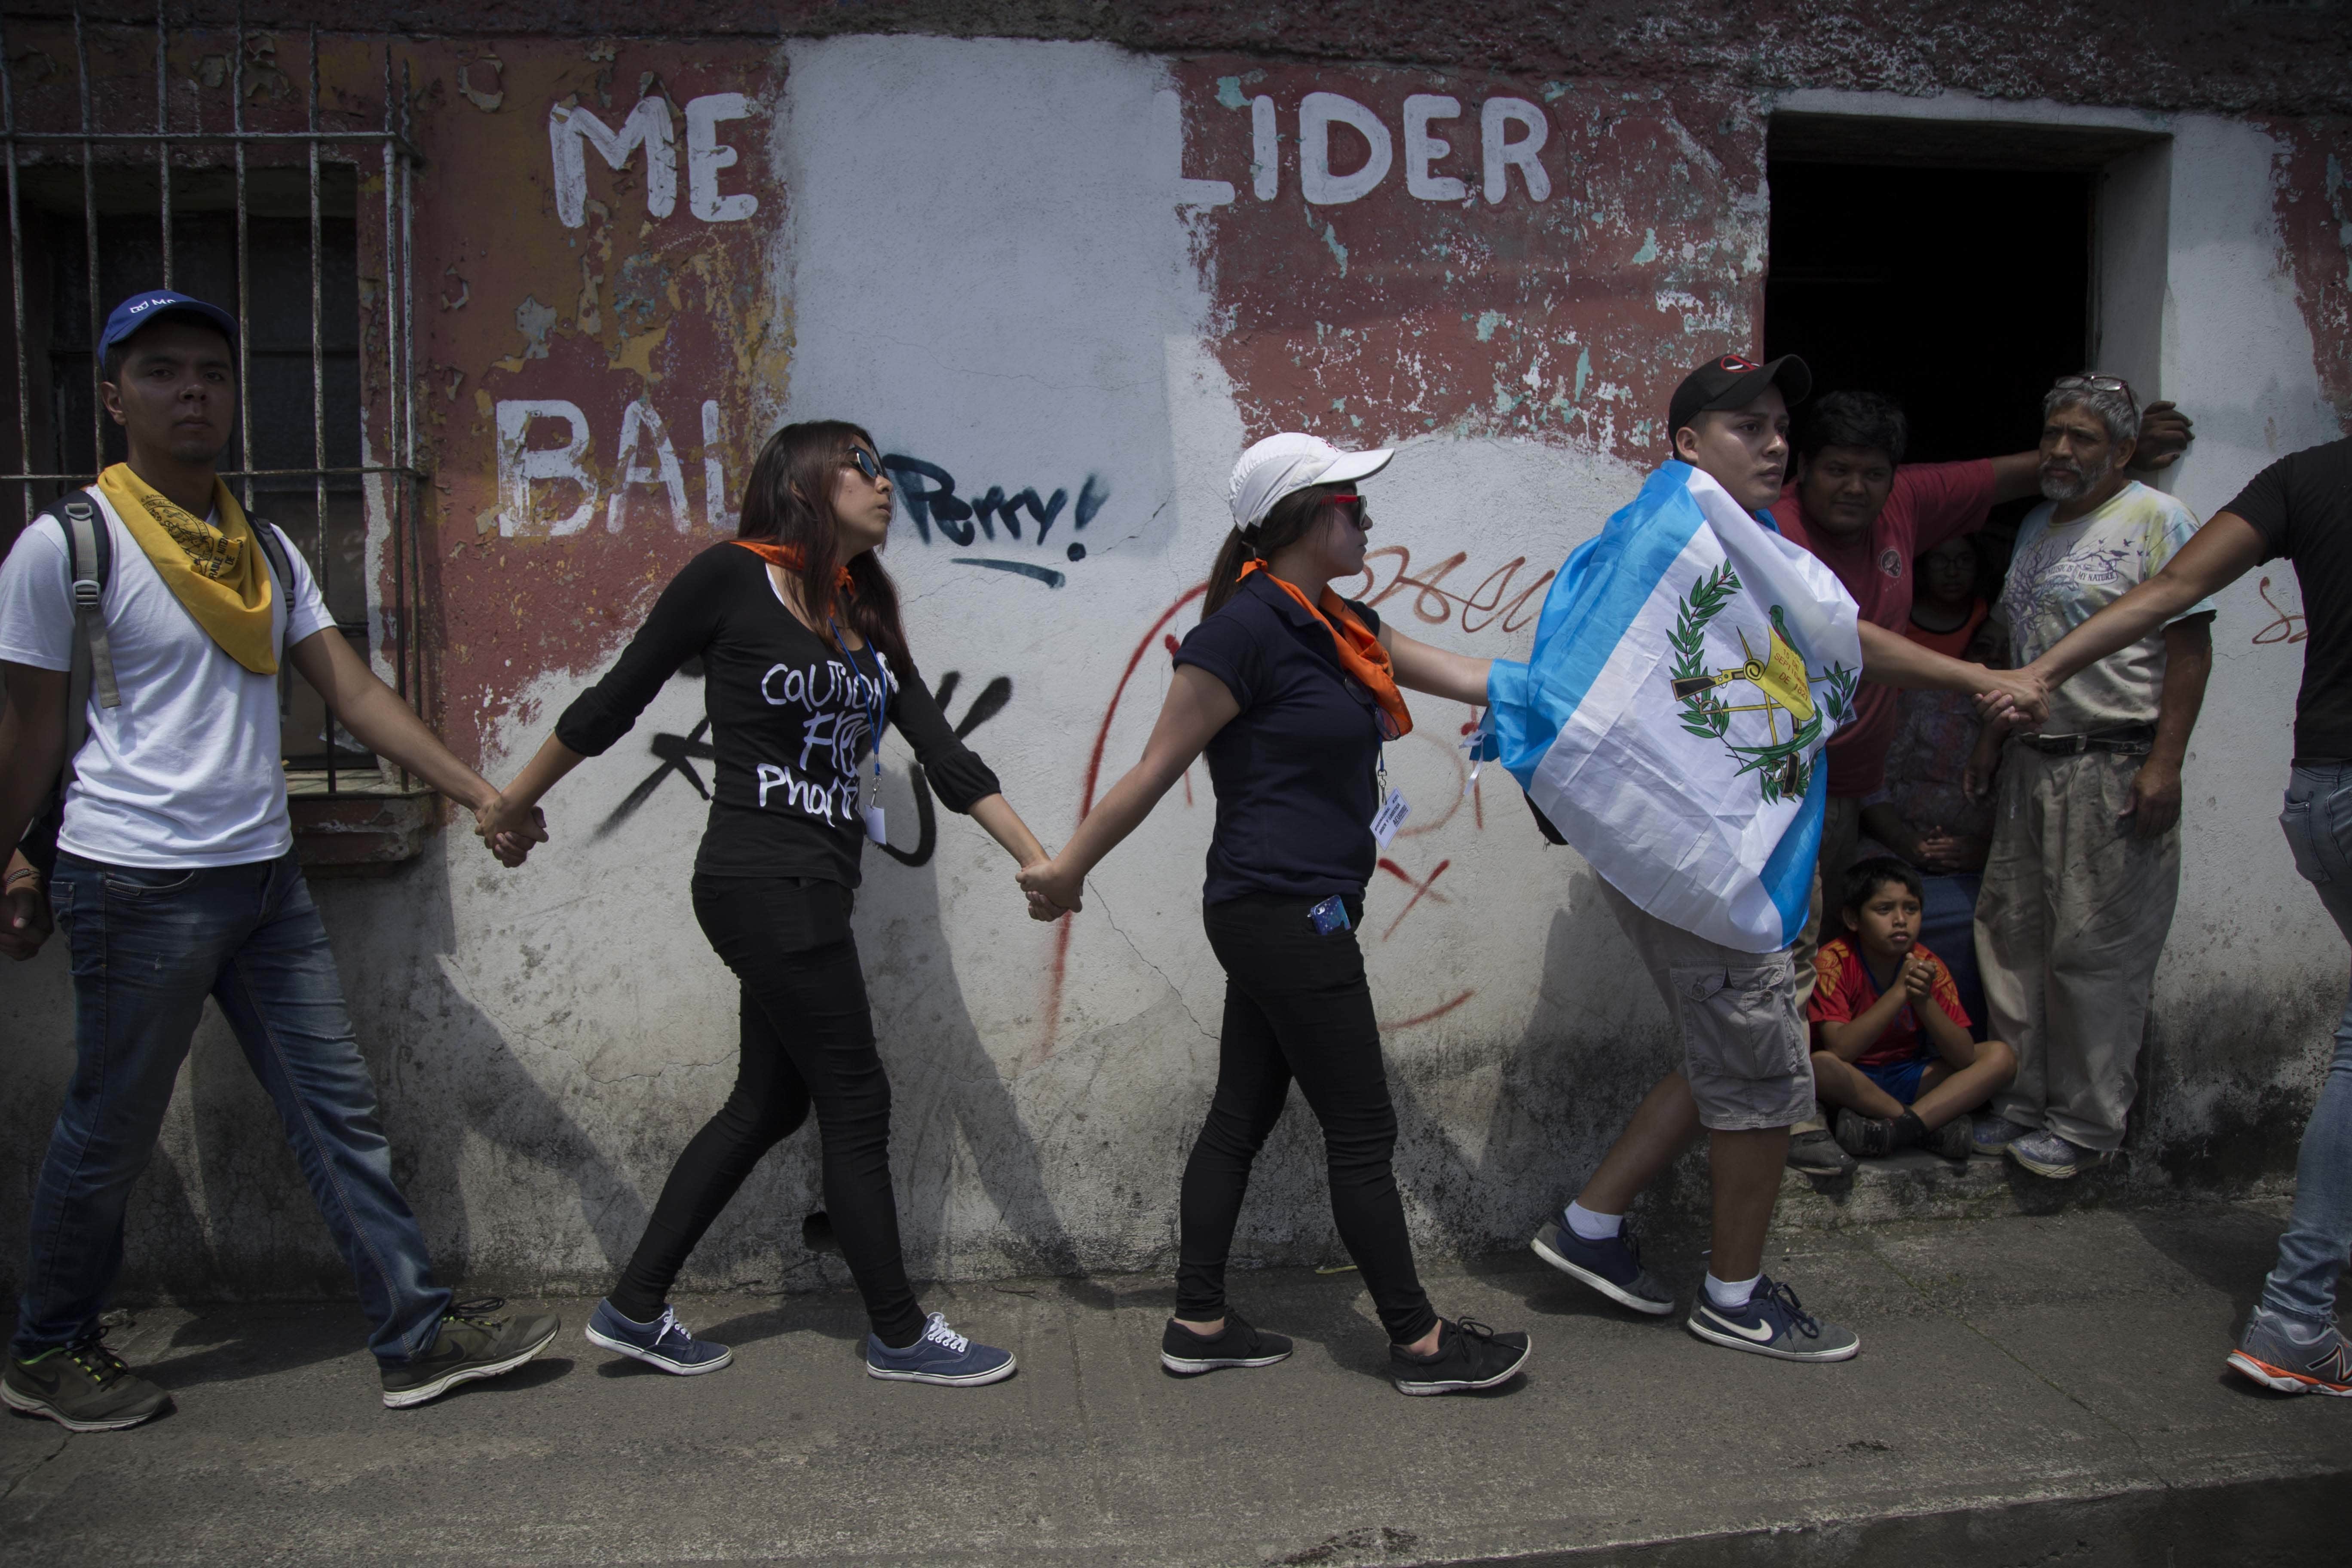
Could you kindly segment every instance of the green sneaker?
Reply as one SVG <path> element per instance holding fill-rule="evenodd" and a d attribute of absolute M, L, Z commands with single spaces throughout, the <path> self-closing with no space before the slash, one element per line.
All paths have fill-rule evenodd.
<path fill-rule="evenodd" d="M 16 1411 L 51 1419 L 76 1433 L 122 1429 L 144 1423 L 171 1405 L 170 1394 L 134 1373 L 95 1336 L 77 1345 L 56 1348 L 26 1361 L 11 1357 L 0 1380 L 0 1399 Z"/>
<path fill-rule="evenodd" d="M 385 1363 L 381 1373 L 385 1406 L 402 1408 L 430 1402 L 462 1382 L 495 1377 L 515 1370 L 541 1352 L 561 1329 L 560 1318 L 551 1313 L 507 1317 L 492 1316 L 506 1305 L 502 1298 L 489 1297 L 453 1304 L 444 1318 L 433 1345 L 423 1354 L 401 1363 Z"/>

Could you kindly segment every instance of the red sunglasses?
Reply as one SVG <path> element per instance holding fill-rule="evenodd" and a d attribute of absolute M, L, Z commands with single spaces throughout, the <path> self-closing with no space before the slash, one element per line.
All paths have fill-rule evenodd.
<path fill-rule="evenodd" d="M 1340 510 L 1350 524 L 1360 530 L 1368 527 L 1366 504 L 1362 497 L 1353 492 L 1329 494 L 1323 498 L 1322 505 Z"/>

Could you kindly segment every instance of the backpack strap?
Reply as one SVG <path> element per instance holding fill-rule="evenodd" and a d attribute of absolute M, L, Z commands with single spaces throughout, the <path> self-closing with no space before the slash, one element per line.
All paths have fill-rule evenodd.
<path fill-rule="evenodd" d="M 94 689 L 101 708 L 115 708 L 121 701 L 103 611 L 103 597 L 112 567 L 112 537 L 86 492 L 76 491 L 43 513 L 57 518 L 65 535 L 68 579 L 76 624 L 65 718 L 65 744 L 59 789 L 76 777 L 74 760 L 88 738 L 87 707 Z"/>
<path fill-rule="evenodd" d="M 290 625 L 291 604 L 289 597 L 292 574 L 284 542 L 274 525 L 260 518 L 248 514 L 247 524 L 259 542 L 266 561 L 273 574 L 278 594 L 287 611 L 287 619 Z"/>

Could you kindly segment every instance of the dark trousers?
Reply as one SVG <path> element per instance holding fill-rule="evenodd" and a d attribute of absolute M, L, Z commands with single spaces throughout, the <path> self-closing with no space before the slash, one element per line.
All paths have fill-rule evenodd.
<path fill-rule="evenodd" d="M 761 1157 L 815 1110 L 822 1143 L 823 1187 L 827 1214 L 877 1335 L 890 1344 L 912 1343 L 925 1322 L 904 1268 L 887 1153 L 891 1089 L 875 1046 L 869 1005 L 849 920 L 855 894 L 840 884 L 808 879 L 698 877 L 692 882 L 694 910 L 709 942 L 740 982 L 740 1059 L 737 1082 L 728 1100 L 680 1154 L 612 1300 L 617 1310 L 640 1322 L 656 1318 L 687 1258 Z"/>
<path fill-rule="evenodd" d="M 1214 1320 L 1225 1311 L 1224 1270 L 1253 1161 L 1280 1116 L 1294 1078 L 1318 1121 L 1325 1139 L 1332 1209 L 1340 1237 L 1368 1287 L 1383 1326 L 1394 1342 L 1412 1343 L 1438 1321 L 1418 1280 L 1391 1161 L 1397 1132 L 1361 953 L 1353 930 L 1319 935 L 1307 920 L 1308 900 L 1255 895 L 1206 905 L 1204 921 L 1213 950 L 1227 974 L 1218 1080 L 1210 1110 L 1185 1170 L 1181 1192 L 1177 1316 L 1192 1321 Z M 1350 900 L 1350 921 L 1360 918 L 1360 900 Z"/>

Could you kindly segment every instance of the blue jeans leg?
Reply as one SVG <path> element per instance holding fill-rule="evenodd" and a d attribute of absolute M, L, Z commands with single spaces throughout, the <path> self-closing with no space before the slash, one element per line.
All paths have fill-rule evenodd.
<path fill-rule="evenodd" d="M 271 1098 L 317 1205 L 356 1281 L 363 1310 L 375 1326 L 369 1346 L 380 1359 L 397 1363 L 430 1347 L 452 1297 L 434 1283 L 422 1230 L 394 1180 L 389 1144 L 379 1121 L 374 1084 L 359 1050 L 321 919 L 292 854 L 265 868 L 238 868 L 262 873 L 255 925 L 219 974 L 213 992 L 259 1082 Z"/>
<path fill-rule="evenodd" d="M 371 1081 L 355 1045 L 322 925 L 292 856 L 279 861 L 184 872 L 108 868 L 62 856 L 52 889 L 74 962 L 79 1062 L 36 1193 L 27 1283 L 13 1349 L 23 1356 L 89 1334 L 121 1263 L 124 1202 L 150 1154 L 205 994 L 214 994 L 278 1110 L 313 1195 L 357 1281 L 378 1357 L 399 1362 L 430 1343 L 450 1296 L 432 1283 L 422 1232 L 394 1184 Z"/>
<path fill-rule="evenodd" d="M 2352 1253 L 2352 996 L 2336 1028 L 2334 1058 L 2300 1145 L 2295 1197 L 2274 1268 L 2265 1282 L 2262 1304 L 2271 1310 L 2325 1324 L 2335 1318 L 2336 1282 Z M 2281 820 L 2300 872 L 2310 881 L 2347 940 L 2352 942 L 2352 766 L 2294 770 Z"/>
<path fill-rule="evenodd" d="M 76 1064 L 33 1192 L 27 1258 L 12 1352 L 25 1358 L 92 1335 L 122 1258 L 124 1214 L 130 1189 L 148 1163 L 206 993 L 236 938 L 235 931 L 208 910 L 211 872 L 107 868 L 61 854 L 50 889 L 54 916 L 68 949 L 76 1001 Z"/>

